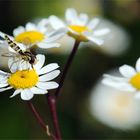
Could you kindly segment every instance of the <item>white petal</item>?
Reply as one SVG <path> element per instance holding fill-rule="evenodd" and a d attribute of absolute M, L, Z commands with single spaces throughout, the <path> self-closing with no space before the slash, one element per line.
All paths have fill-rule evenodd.
<path fill-rule="evenodd" d="M 12 65 L 14 61 L 14 57 L 9 57 L 8 63 L 8 67 L 11 68 L 11 64 Z"/>
<path fill-rule="evenodd" d="M 105 42 L 103 41 L 105 40 L 94 37 L 91 36 L 87 37 L 88 39 L 89 40 L 96 44 L 100 46 L 101 45 Z"/>
<path fill-rule="evenodd" d="M 42 19 L 37 25 L 37 27 L 40 32 L 45 33 L 47 31 L 49 24 L 49 20 L 47 19 Z"/>
<path fill-rule="evenodd" d="M 47 27 L 49 25 L 49 21 L 46 17 L 45 19 L 40 20 L 38 24 L 36 25 L 39 27 L 43 26 Z"/>
<path fill-rule="evenodd" d="M 47 37 L 42 41 L 45 43 L 55 43 L 53 42 L 61 38 L 64 34 L 62 33 L 63 34 L 54 35 L 56 36 Z"/>
<path fill-rule="evenodd" d="M 107 74 L 102 75 L 106 78 L 107 78 L 117 81 L 127 81 L 129 80 L 123 77 L 118 77 Z"/>
<path fill-rule="evenodd" d="M 36 28 L 38 29 L 37 30 L 42 33 L 45 34 L 47 31 L 47 27 L 43 26 L 45 27 L 41 26 Z"/>
<path fill-rule="evenodd" d="M 108 34 L 110 31 L 110 29 L 106 28 L 98 30 L 96 30 L 94 31 L 94 35 L 97 36 L 102 36 Z"/>
<path fill-rule="evenodd" d="M 15 57 L 10 57 L 8 61 L 8 66 L 11 72 L 14 73 L 16 70 L 17 72 L 17 70 L 19 67 L 20 59 L 19 59 Z"/>
<path fill-rule="evenodd" d="M 0 31 L 0 35 L 4 40 L 5 38 L 5 36 L 6 34 Z"/>
<path fill-rule="evenodd" d="M 60 73 L 60 71 L 58 70 L 54 70 L 56 71 L 53 71 L 49 73 L 39 77 L 39 81 L 48 81 L 53 79 L 57 77 Z"/>
<path fill-rule="evenodd" d="M 9 57 L 8 63 L 8 67 L 9 67 L 11 72 L 13 73 L 18 70 L 21 70 L 30 69 L 31 67 L 30 63 L 28 61 L 24 61 L 20 56 L 17 55 L 17 57 L 15 53 L 15 56 L 13 56 Z"/>
<path fill-rule="evenodd" d="M 140 59 L 139 57 L 136 63 L 136 68 L 137 72 L 140 72 Z"/>
<path fill-rule="evenodd" d="M 46 34 L 46 37 L 44 41 L 49 43 L 50 42 L 55 41 L 59 39 L 64 36 L 67 32 L 68 30 L 65 28 L 61 28 L 61 29 L 54 31 L 48 34 Z"/>
<path fill-rule="evenodd" d="M 21 91 L 21 99 L 25 100 L 29 100 L 33 98 L 33 94 L 29 89 L 25 89 Z"/>
<path fill-rule="evenodd" d="M 22 60 L 20 61 L 19 62 L 18 70 L 26 70 L 31 68 L 31 66 L 29 62 L 27 61 Z"/>
<path fill-rule="evenodd" d="M 132 67 L 128 65 L 124 65 L 120 67 L 119 70 L 121 74 L 125 77 L 129 78 L 135 75 L 136 73 L 135 69 Z"/>
<path fill-rule="evenodd" d="M 140 99 L 140 91 L 138 92 L 136 92 L 134 96 L 136 99 Z"/>
<path fill-rule="evenodd" d="M 4 76 L 4 77 L 8 75 L 10 73 L 5 72 L 1 70 L 0 71 L 0 76 Z"/>
<path fill-rule="evenodd" d="M 42 19 L 38 22 L 37 27 L 40 28 L 43 26 L 43 27 L 47 27 L 49 24 L 49 20 L 47 18 L 43 18 L 45 19 Z"/>
<path fill-rule="evenodd" d="M 27 31 L 36 31 L 37 29 L 36 25 L 32 23 L 28 22 L 30 23 L 27 23 L 25 28 L 26 28 Z"/>
<path fill-rule="evenodd" d="M 77 19 L 77 14 L 76 10 L 72 8 L 68 8 L 66 11 L 65 16 L 66 20 L 68 23 L 69 24 L 74 24 L 74 23 Z"/>
<path fill-rule="evenodd" d="M 21 89 L 18 89 L 14 91 L 14 93 L 9 97 L 11 98 L 17 95 L 21 92 Z"/>
<path fill-rule="evenodd" d="M 60 67 L 58 65 L 57 63 L 53 63 L 46 65 L 46 66 L 36 72 L 40 75 L 41 74 L 42 74 L 50 72 Z"/>
<path fill-rule="evenodd" d="M 41 42 L 37 44 L 38 46 L 38 47 L 46 49 L 50 48 L 59 47 L 60 47 L 60 44 L 58 43 L 51 43 Z"/>
<path fill-rule="evenodd" d="M 46 32 L 46 39 L 47 37 L 50 38 L 60 34 L 66 34 L 68 32 L 67 27 L 64 27 L 50 32 Z"/>
<path fill-rule="evenodd" d="M 0 74 L 0 83 L 6 83 L 7 81 L 8 74 L 7 76 L 1 76 Z"/>
<path fill-rule="evenodd" d="M 45 56 L 40 54 L 39 54 L 35 57 L 37 58 L 37 62 L 34 66 L 35 69 L 37 70 L 42 68 L 45 62 Z"/>
<path fill-rule="evenodd" d="M 113 87 L 117 87 L 116 86 L 117 81 L 113 81 L 112 79 L 108 78 L 103 78 L 102 82 L 105 86 L 106 85 Z"/>
<path fill-rule="evenodd" d="M 54 29 L 58 29 L 63 28 L 66 26 L 64 22 L 57 17 L 55 16 L 50 16 L 49 20 L 51 25 Z"/>
<path fill-rule="evenodd" d="M 0 88 L 0 92 L 6 91 L 7 90 L 12 89 L 12 87 L 8 87 L 6 88 Z"/>
<path fill-rule="evenodd" d="M 91 20 L 88 25 L 89 29 L 93 29 L 99 24 L 100 20 L 99 18 L 95 18 Z"/>
<path fill-rule="evenodd" d="M 88 15 L 84 13 L 81 13 L 79 17 L 81 21 L 83 24 L 81 25 L 86 25 L 86 24 L 88 21 Z"/>
<path fill-rule="evenodd" d="M 59 85 L 55 82 L 38 82 L 36 86 L 44 90 L 54 89 L 58 87 Z"/>
<path fill-rule="evenodd" d="M 6 77 L 0 77 L 0 84 L 6 84 L 8 79 L 8 76 L 4 76 Z"/>
<path fill-rule="evenodd" d="M 21 26 L 17 27 L 17 28 L 13 30 L 13 35 L 16 36 L 24 32 L 25 30 L 26 29 L 22 26 Z"/>
<path fill-rule="evenodd" d="M 103 84 L 116 88 L 120 90 L 127 91 L 134 92 L 137 90 L 129 84 L 129 83 L 121 81 L 123 82 L 121 82 L 115 81 L 111 79 L 107 78 L 104 78 L 102 81 Z"/>
<path fill-rule="evenodd" d="M 4 40 L 0 40 L 0 45 L 4 43 Z M 3 46 L 3 45 L 2 45 Z M 0 46 L 1 47 L 1 46 Z"/>
<path fill-rule="evenodd" d="M 2 88 L 8 86 L 8 83 L 0 83 L 0 88 Z"/>
<path fill-rule="evenodd" d="M 30 89 L 32 93 L 33 92 L 35 94 L 45 94 L 49 92 L 46 90 L 40 89 L 36 87 L 33 87 Z"/>

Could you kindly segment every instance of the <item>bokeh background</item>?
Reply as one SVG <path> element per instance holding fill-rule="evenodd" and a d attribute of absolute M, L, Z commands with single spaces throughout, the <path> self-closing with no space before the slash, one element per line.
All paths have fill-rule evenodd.
<path fill-rule="evenodd" d="M 63 18 L 64 16 L 65 9 L 70 7 L 74 8 L 79 12 L 86 12 L 90 17 L 99 16 L 102 20 L 102 26 L 107 26 L 112 29 L 111 38 L 105 43 L 104 48 L 99 49 L 92 44 L 84 44 L 78 52 L 70 69 L 57 104 L 58 115 L 63 139 L 105 139 L 109 140 L 116 139 L 140 139 L 140 115 L 139 111 L 140 106 L 139 102 L 135 105 L 138 110 L 136 114 L 138 121 L 135 122 L 136 117 L 126 118 L 133 114 L 133 111 L 125 114 L 123 114 L 125 110 L 131 108 L 132 111 L 133 109 L 131 105 L 125 97 L 117 100 L 116 106 L 119 106 L 117 110 L 124 108 L 125 109 L 119 112 L 119 116 L 117 113 L 114 120 L 114 113 L 112 116 L 108 113 L 104 114 L 100 113 L 103 109 L 101 103 L 110 93 L 109 89 L 101 90 L 96 89 L 104 87 L 99 80 L 102 76 L 103 73 L 107 73 L 111 70 L 113 70 L 123 64 L 129 64 L 134 66 L 137 59 L 140 55 L 140 4 L 139 0 L 0 0 L 0 30 L 11 35 L 14 28 L 20 25 L 24 25 L 30 21 L 35 21 L 41 18 L 46 18 L 53 14 Z M 21 100 L 19 96 L 17 96 L 11 99 L 9 97 L 13 91 L 0 93 L 0 139 L 47 139 L 47 137 L 42 130 L 36 121 L 25 102 Z M 46 57 L 47 61 L 46 63 L 56 62 L 60 65 L 60 69 L 62 70 L 70 52 L 70 48 L 73 44 L 73 40 L 69 41 L 69 40 L 62 40 L 64 50 L 52 50 L 48 51 Z M 41 115 L 49 125 L 53 131 L 50 114 L 45 96 L 35 96 L 32 101 L 35 105 L 41 114 Z M 122 119 L 127 120 L 127 119 L 132 123 L 125 128 L 126 124 Z M 113 119 L 111 126 L 108 122 L 107 116 L 102 115 L 110 115 L 110 120 Z M 99 98 L 93 96 L 101 93 L 101 91 L 105 94 Z M 115 123 L 122 121 L 121 126 L 116 126 Z M 120 92 L 112 89 L 111 93 L 116 92 Z M 5 70 L 7 69 L 1 65 L 1 69 Z M 97 104 L 91 104 L 96 100 Z M 95 108 L 100 111 L 94 111 Z M 133 95 L 129 100 L 133 99 Z M 110 106 L 115 102 L 114 100 Z M 107 119 L 100 119 L 105 117 Z M 3 61 L 1 58 L 0 63 Z"/>

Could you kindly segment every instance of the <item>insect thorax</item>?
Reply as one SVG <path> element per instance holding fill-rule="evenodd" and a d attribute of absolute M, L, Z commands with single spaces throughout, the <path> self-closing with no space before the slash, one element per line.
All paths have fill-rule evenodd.
<path fill-rule="evenodd" d="M 27 51 L 25 51 L 23 55 L 22 54 L 22 58 L 26 61 L 29 61 L 30 64 L 34 64 L 36 60 L 35 54 L 34 56 L 31 52 Z"/>

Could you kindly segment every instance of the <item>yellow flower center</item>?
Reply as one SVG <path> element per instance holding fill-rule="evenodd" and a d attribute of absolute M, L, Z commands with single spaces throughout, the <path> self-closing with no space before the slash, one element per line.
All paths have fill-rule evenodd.
<path fill-rule="evenodd" d="M 45 37 L 44 34 L 41 33 L 37 31 L 28 31 L 24 32 L 20 34 L 15 37 L 15 41 L 26 44 L 27 45 L 34 44 L 34 43 L 42 41 Z"/>
<path fill-rule="evenodd" d="M 140 73 L 137 73 L 136 75 L 131 78 L 129 82 L 137 89 L 140 90 Z"/>
<path fill-rule="evenodd" d="M 78 33 L 80 35 L 77 35 L 69 31 L 68 34 L 70 36 L 71 36 L 80 41 L 88 41 L 86 37 L 83 35 L 81 34 L 85 31 L 90 31 L 90 30 L 87 26 L 73 25 L 69 25 L 68 27 L 72 30 Z"/>
<path fill-rule="evenodd" d="M 71 25 L 68 27 L 76 32 L 81 33 L 85 31 L 89 30 L 87 26 L 83 26 L 75 25 Z"/>
<path fill-rule="evenodd" d="M 16 89 L 21 89 L 30 88 L 34 86 L 35 86 L 38 81 L 39 78 L 36 72 L 34 71 L 36 70 L 21 70 L 17 71 L 10 76 L 8 80 L 9 85 L 10 85 Z"/>

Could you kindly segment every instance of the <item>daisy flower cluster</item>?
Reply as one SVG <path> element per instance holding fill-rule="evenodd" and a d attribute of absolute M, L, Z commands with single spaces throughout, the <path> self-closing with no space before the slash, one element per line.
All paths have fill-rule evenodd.
<path fill-rule="evenodd" d="M 45 18 L 39 21 L 37 24 L 29 22 L 25 26 L 20 26 L 13 30 L 13 35 L 8 35 L 0 31 L 1 40 L 0 41 L 0 48 L 8 48 L 8 54 L 2 54 L 5 56 L 10 56 L 8 62 L 9 72 L 0 71 L 0 92 L 2 92 L 13 88 L 15 90 L 12 96 L 9 97 L 14 97 L 15 95 L 20 94 L 22 100 L 28 100 L 32 99 L 34 94 L 46 94 L 49 90 L 57 88 L 60 85 L 52 80 L 57 77 L 60 73 L 58 69 L 59 67 L 57 63 L 53 63 L 45 65 L 45 55 L 41 54 L 37 54 L 36 49 L 37 48 L 50 49 L 48 48 L 60 47 L 59 39 L 64 36 L 67 35 L 73 38 L 79 42 L 85 42 L 90 41 L 97 45 L 101 45 L 104 43 L 105 37 L 110 31 L 110 28 L 96 29 L 96 28 L 100 22 L 100 19 L 96 17 L 90 20 L 89 19 L 88 15 L 84 13 L 78 14 L 74 8 L 68 8 L 65 13 L 65 19 L 64 21 L 60 19 L 56 16 L 52 15 L 48 18 Z"/>

